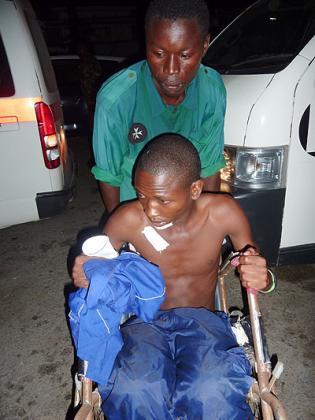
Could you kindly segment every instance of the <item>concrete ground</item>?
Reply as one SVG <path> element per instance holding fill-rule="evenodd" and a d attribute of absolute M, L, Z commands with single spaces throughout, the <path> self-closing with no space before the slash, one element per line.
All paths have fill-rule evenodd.
<path fill-rule="evenodd" d="M 67 269 L 67 259 L 71 247 L 88 232 L 95 229 L 102 214 L 102 205 L 95 182 L 89 173 L 88 162 L 89 155 L 85 139 L 75 138 L 70 144 L 79 162 L 79 173 L 77 197 L 62 214 L 50 219 L 10 227 L 0 231 L 0 253 L 1 257 L 0 280 L 2 303 L 0 309 L 1 382 L 0 387 L 0 419 L 10 420 L 27 419 L 55 420 L 71 418 L 72 379 L 71 372 L 74 356 L 66 318 L 65 297 L 72 288 Z M 284 362 L 285 370 L 279 382 L 279 393 L 285 404 L 290 419 L 308 420 L 315 419 L 314 389 L 315 385 L 314 364 L 315 333 L 314 320 L 315 265 L 281 267 L 276 270 L 279 280 L 278 290 L 270 296 L 261 296 L 260 300 L 270 352 Z M 231 304 L 241 305 L 233 288 Z M 237 280 L 231 278 L 235 288 Z"/>

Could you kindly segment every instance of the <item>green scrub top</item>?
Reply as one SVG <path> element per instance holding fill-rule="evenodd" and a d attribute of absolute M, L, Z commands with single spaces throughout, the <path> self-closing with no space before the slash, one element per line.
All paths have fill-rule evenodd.
<path fill-rule="evenodd" d="M 201 174 L 203 178 L 213 175 L 225 165 L 223 154 L 224 142 L 223 130 L 226 105 L 226 92 L 220 75 L 214 70 L 201 64 L 196 76 L 189 85 L 183 102 L 176 106 L 172 106 L 164 104 L 154 84 L 147 61 L 141 61 L 117 73 L 104 83 L 98 93 L 94 121 L 93 146 L 96 165 L 92 168 L 92 172 L 96 179 L 120 188 L 120 202 L 137 197 L 132 184 L 132 171 L 135 160 L 139 153 L 146 143 L 159 134 L 169 132 L 181 134 L 192 142 L 198 151 L 201 161 Z"/>

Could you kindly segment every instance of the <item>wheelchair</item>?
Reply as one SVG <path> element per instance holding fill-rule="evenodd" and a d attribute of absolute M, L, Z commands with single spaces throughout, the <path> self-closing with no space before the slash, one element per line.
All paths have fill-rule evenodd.
<path fill-rule="evenodd" d="M 230 252 L 220 265 L 216 293 L 216 309 L 227 313 L 230 317 L 232 329 L 235 333 L 238 342 L 243 348 L 251 364 L 254 381 L 247 398 L 255 420 L 287 420 L 287 416 L 283 403 L 277 398 L 275 386 L 276 381 L 280 376 L 283 370 L 283 364 L 279 360 L 272 371 L 271 363 L 263 329 L 262 317 L 259 306 L 257 292 L 250 289 L 246 290 L 249 314 L 245 315 L 240 310 L 233 310 L 229 311 L 227 301 L 226 278 L 229 273 L 234 269 L 233 260 L 238 253 Z M 86 377 L 87 366 L 87 362 L 79 360 L 78 365 L 78 372 L 75 376 L 75 383 L 74 406 L 77 412 L 73 420 L 104 420 L 105 418 L 102 412 L 101 405 L 101 397 L 97 388 L 90 379 Z M 128 315 L 122 321 L 122 323 L 128 319 Z"/>

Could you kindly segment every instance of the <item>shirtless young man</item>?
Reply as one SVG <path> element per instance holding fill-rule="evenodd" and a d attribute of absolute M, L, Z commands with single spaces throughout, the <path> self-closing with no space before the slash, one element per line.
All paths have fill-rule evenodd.
<path fill-rule="evenodd" d="M 249 224 L 243 212 L 233 198 L 225 194 L 202 193 L 203 182 L 200 178 L 200 161 L 197 151 L 189 141 L 176 134 L 165 134 L 149 142 L 136 162 L 134 182 L 138 200 L 121 205 L 112 215 L 105 226 L 106 233 L 117 250 L 126 242 L 131 243 L 142 256 L 160 267 L 166 286 L 166 297 L 155 321 L 147 324 L 136 318 L 121 328 L 125 344 L 116 361 L 116 365 L 112 373 L 111 386 L 101 391 L 105 400 L 105 414 L 110 419 L 214 419 L 246 419 L 252 417 L 245 399 L 252 382 L 249 365 L 242 350 L 237 345 L 225 316 L 214 314 L 214 299 L 221 246 L 224 238 L 229 236 L 236 251 L 253 244 Z M 252 245 L 240 258 L 239 272 L 242 285 L 260 290 L 268 288 L 269 284 L 266 262 Z M 157 251 L 143 231 L 149 227 L 153 228 L 169 245 L 163 251 Z M 87 257 L 81 256 L 76 259 L 73 275 L 76 286 L 87 287 L 87 281 L 81 268 Z"/>

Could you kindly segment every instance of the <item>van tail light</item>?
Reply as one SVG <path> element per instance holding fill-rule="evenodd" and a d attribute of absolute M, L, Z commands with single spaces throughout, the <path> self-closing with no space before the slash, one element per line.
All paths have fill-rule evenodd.
<path fill-rule="evenodd" d="M 57 168 L 60 164 L 60 153 L 59 149 L 58 140 L 53 114 L 50 108 L 45 102 L 39 102 L 35 104 L 35 109 L 40 136 L 41 145 L 45 164 L 48 169 L 52 169 Z"/>

